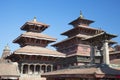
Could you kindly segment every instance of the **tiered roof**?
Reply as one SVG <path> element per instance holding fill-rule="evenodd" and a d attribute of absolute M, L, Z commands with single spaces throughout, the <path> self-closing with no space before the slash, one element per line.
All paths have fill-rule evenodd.
<path fill-rule="evenodd" d="M 87 50 L 88 46 L 90 49 L 90 44 L 88 44 L 88 40 L 90 41 L 91 39 L 91 42 L 95 41 L 97 42 L 104 38 L 105 39 L 110 40 L 109 43 L 109 45 L 111 45 L 115 43 L 117 43 L 113 41 L 109 39 L 111 39 L 117 36 L 113 34 L 106 33 L 104 30 L 90 27 L 89 25 L 94 22 L 94 21 L 86 19 L 83 17 L 82 13 L 80 13 L 80 16 L 78 18 L 71 22 L 69 24 L 73 26 L 73 28 L 69 30 L 62 33 L 61 35 L 64 35 L 68 37 L 68 38 L 62 41 L 56 43 L 51 46 L 57 47 L 56 48 L 57 50 L 63 52 L 67 51 L 65 52 L 69 55 L 66 56 L 73 56 L 77 55 L 86 56 L 90 56 L 89 51 L 88 52 L 86 55 L 84 50 L 82 53 L 82 48 L 77 48 L 76 49 L 76 50 L 73 54 L 73 52 L 68 53 L 70 52 L 67 52 L 71 50 L 72 52 L 71 48 L 69 50 L 68 47 L 70 46 L 77 45 L 79 47 L 86 47 L 84 46 L 79 46 L 79 44 L 81 44 L 88 45 L 86 48 Z M 65 47 L 63 46 L 67 46 L 67 48 Z M 97 44 L 100 45 L 102 44 Z M 77 50 L 79 49 L 79 51 Z"/>
<path fill-rule="evenodd" d="M 24 24 L 21 28 L 21 30 L 29 31 L 33 31 L 32 32 L 34 31 L 37 32 L 41 32 L 45 30 L 45 29 L 49 27 L 49 25 L 39 22 L 38 23 L 35 16 L 33 21 L 29 21 Z M 31 28 L 32 26 L 32 30 Z"/>
<path fill-rule="evenodd" d="M 36 21 L 36 19 L 35 17 L 33 21 L 26 22 L 21 28 L 21 30 L 23 30 L 28 31 L 22 34 L 12 42 L 16 43 L 20 43 L 22 38 L 31 38 L 35 39 L 44 40 L 51 42 L 57 41 L 56 40 L 56 39 L 49 36 L 41 33 L 43 31 L 47 28 L 48 28 L 49 25 L 39 22 Z"/>
<path fill-rule="evenodd" d="M 72 39 L 78 38 L 81 39 L 85 39 L 91 37 L 90 35 L 79 34 L 77 35 L 76 35 L 72 37 L 66 39 L 60 42 L 54 44 L 51 46 L 56 46 L 62 44 L 60 43 L 65 43 Z"/>
<path fill-rule="evenodd" d="M 82 14 L 82 12 L 80 12 L 80 16 L 78 18 L 68 24 L 73 25 L 73 27 L 76 27 L 78 25 L 90 26 L 88 25 L 94 22 L 94 21 L 86 19 L 84 17 Z"/>
<path fill-rule="evenodd" d="M 57 51 L 48 49 L 43 47 L 33 46 L 26 46 L 24 47 L 23 47 L 19 49 L 18 48 L 15 52 L 14 50 L 14 54 L 18 54 L 27 55 L 36 55 L 45 56 L 58 57 L 65 57 L 65 54 L 63 54 Z"/>
<path fill-rule="evenodd" d="M 85 31 L 88 31 L 94 34 L 97 34 L 101 32 L 105 32 L 103 30 L 95 28 L 83 26 L 84 25 L 78 25 L 78 26 L 74 28 L 62 33 L 61 35 L 67 35 L 68 37 L 69 34 L 74 32 L 75 31 L 79 30 L 79 32 L 85 29 L 87 30 Z M 89 35 L 90 35 L 90 34 L 89 33 Z"/>
<path fill-rule="evenodd" d="M 73 28 L 67 31 L 62 33 L 61 35 L 65 35 L 68 36 L 68 39 L 66 39 L 60 42 L 54 44 L 53 46 L 57 46 L 62 43 L 67 42 L 67 40 L 73 39 L 74 38 L 78 38 L 85 39 L 93 36 L 94 35 L 99 34 L 105 31 L 103 31 L 103 30 L 90 27 L 89 28 L 89 24 L 93 23 L 94 21 L 86 19 L 83 17 L 82 13 L 80 13 L 80 17 L 79 17 L 75 20 L 69 23 L 71 25 L 73 25 Z"/>
<path fill-rule="evenodd" d="M 117 37 L 117 35 L 111 34 L 104 32 L 101 33 L 90 37 L 89 37 L 86 39 L 83 40 L 94 40 L 95 41 L 97 37 L 99 41 L 99 39 L 104 39 L 109 40 L 115 37 Z"/>
<path fill-rule="evenodd" d="M 52 42 L 56 41 L 56 39 L 44 34 L 40 33 L 39 34 L 34 32 L 26 32 L 22 34 L 12 42 L 17 43 L 21 40 L 20 39 L 25 37 L 28 38 L 33 38 L 37 39 L 46 40 Z"/>
<path fill-rule="evenodd" d="M 48 28 L 49 25 L 39 22 L 36 21 L 36 19 L 35 17 L 33 21 L 26 22 L 21 28 L 21 30 L 23 30 L 28 31 L 22 34 L 13 41 L 13 43 L 17 43 L 21 45 L 21 48 L 13 52 L 15 53 L 12 54 L 16 54 L 29 55 L 34 55 L 47 56 L 60 57 L 64 57 L 66 56 L 62 53 L 52 50 L 45 48 L 47 45 L 48 44 L 52 42 L 56 41 L 56 39 L 49 36 L 41 33 L 43 31 L 47 28 Z"/>
<path fill-rule="evenodd" d="M 103 41 L 104 40 L 108 40 L 108 43 L 111 44 L 116 43 L 110 39 L 117 37 L 117 35 L 111 34 L 104 32 L 102 32 L 102 33 L 94 35 L 94 36 L 89 37 L 85 39 L 82 40 L 85 41 L 86 41 L 90 43 L 91 44 L 92 43 L 94 45 L 100 45 L 98 46 L 102 45 Z"/>

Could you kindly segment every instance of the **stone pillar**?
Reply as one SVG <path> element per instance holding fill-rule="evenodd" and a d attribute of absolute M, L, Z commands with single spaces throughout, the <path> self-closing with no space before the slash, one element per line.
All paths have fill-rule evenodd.
<path fill-rule="evenodd" d="M 21 74 L 23 74 L 23 64 L 21 64 Z"/>
<path fill-rule="evenodd" d="M 107 39 L 105 42 L 104 40 L 103 49 L 103 57 L 104 61 L 103 59 L 104 64 L 105 64 L 109 65 L 110 61 L 109 60 L 109 51 Z"/>
<path fill-rule="evenodd" d="M 34 68 L 33 74 L 36 74 L 36 65 L 35 63 Z"/>
<path fill-rule="evenodd" d="M 95 62 L 95 46 L 91 45 L 91 49 L 90 54 L 91 62 L 89 63 L 94 64 Z"/>
<path fill-rule="evenodd" d="M 51 71 L 53 71 L 53 65 L 51 65 Z"/>

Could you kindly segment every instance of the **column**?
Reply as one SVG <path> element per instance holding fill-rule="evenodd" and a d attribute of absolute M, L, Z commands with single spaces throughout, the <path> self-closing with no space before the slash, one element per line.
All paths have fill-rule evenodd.
<path fill-rule="evenodd" d="M 23 64 L 21 64 L 21 74 L 23 74 Z"/>
<path fill-rule="evenodd" d="M 33 74 L 36 74 L 36 65 L 35 63 L 34 68 Z"/>
<path fill-rule="evenodd" d="M 45 72 L 47 72 L 47 66 L 49 65 L 45 65 Z"/>
<path fill-rule="evenodd" d="M 30 64 L 28 64 L 28 74 L 30 74 Z"/>
<path fill-rule="evenodd" d="M 103 57 L 104 61 L 103 59 L 104 64 L 105 64 L 109 65 L 110 61 L 109 60 L 109 54 L 108 41 L 106 39 L 103 44 Z"/>
<path fill-rule="evenodd" d="M 100 49 L 100 53 L 101 57 L 100 59 L 100 63 L 104 63 L 103 60 L 103 45 Z"/>
<path fill-rule="evenodd" d="M 53 65 L 51 65 L 51 71 L 53 71 Z"/>
<path fill-rule="evenodd" d="M 91 62 L 89 63 L 94 64 L 95 62 L 95 46 L 91 45 L 91 50 L 90 54 Z"/>
<path fill-rule="evenodd" d="M 46 71 L 46 64 L 42 64 L 41 67 L 41 73 L 47 72 Z"/>
<path fill-rule="evenodd" d="M 40 63 L 40 69 L 39 73 L 41 73 L 42 69 L 42 65 Z"/>

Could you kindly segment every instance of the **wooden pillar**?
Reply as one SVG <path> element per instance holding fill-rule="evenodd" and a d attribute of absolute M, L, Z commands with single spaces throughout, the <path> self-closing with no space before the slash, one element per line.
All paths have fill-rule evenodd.
<path fill-rule="evenodd" d="M 51 71 L 53 71 L 53 65 L 51 65 Z"/>

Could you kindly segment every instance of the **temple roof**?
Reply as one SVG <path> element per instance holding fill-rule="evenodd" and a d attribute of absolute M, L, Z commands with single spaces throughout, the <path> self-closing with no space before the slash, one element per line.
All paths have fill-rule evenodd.
<path fill-rule="evenodd" d="M 79 35 L 76 35 L 72 37 L 66 39 L 60 42 L 54 44 L 51 46 L 55 46 L 68 41 L 75 38 L 85 39 L 89 37 L 90 37 L 92 36 L 81 34 L 77 34 Z"/>
<path fill-rule="evenodd" d="M 86 56 L 84 57 L 88 56 L 89 58 L 90 54 L 89 53 L 87 54 L 84 52 L 79 52 L 72 54 L 68 54 L 67 57 L 76 56 Z M 88 62 L 90 62 L 89 60 Z"/>
<path fill-rule="evenodd" d="M 94 22 L 94 21 L 83 18 L 79 17 L 68 24 L 72 25 L 84 23 L 88 23 L 86 24 L 88 25 Z M 74 27 L 75 27 L 75 26 L 74 25 Z"/>
<path fill-rule="evenodd" d="M 104 40 L 102 39 L 107 40 L 105 39 L 109 40 L 115 37 L 117 37 L 117 35 L 111 34 L 104 32 L 101 33 L 90 37 L 89 37 L 85 39 L 82 40 L 87 41 L 94 40 L 95 42 L 96 39 L 100 41 L 102 40 L 100 39 Z"/>
<path fill-rule="evenodd" d="M 86 76 L 91 77 L 89 75 L 93 76 L 94 77 L 98 75 L 103 75 L 100 77 L 105 77 L 106 74 L 111 76 L 115 75 L 113 76 L 116 77 L 116 75 L 120 75 L 120 68 L 114 68 L 105 66 L 101 67 L 103 66 L 99 67 L 81 67 L 77 68 L 63 69 L 51 72 L 48 72 L 41 75 L 44 77 L 84 77 L 85 74 Z"/>
<path fill-rule="evenodd" d="M 13 77 L 19 77 L 20 76 L 18 67 L 17 63 L 11 63 L 13 62 L 9 63 L 0 63 L 0 76 L 2 77 L 6 77 L 7 79 L 11 79 Z"/>
<path fill-rule="evenodd" d="M 61 35 L 65 35 L 72 34 L 72 32 L 78 30 L 76 29 L 86 30 L 95 31 L 99 31 L 99 34 L 101 32 L 105 32 L 103 30 L 95 28 L 83 26 L 84 25 L 79 25 L 79 26 L 74 28 L 62 33 Z"/>
<path fill-rule="evenodd" d="M 38 39 L 44 40 L 53 41 L 53 42 L 57 40 L 56 39 L 49 36 L 41 33 L 30 32 L 26 32 L 22 34 L 12 42 L 16 43 L 17 43 L 17 42 L 21 37 L 25 37 Z"/>
<path fill-rule="evenodd" d="M 43 47 L 33 46 L 27 46 L 23 47 L 13 52 L 15 53 L 12 54 L 17 54 L 30 55 L 35 55 L 46 56 L 59 57 L 65 57 L 66 55 L 57 51 L 48 49 Z"/>
<path fill-rule="evenodd" d="M 112 40 L 107 41 L 110 43 L 108 44 L 117 44 L 117 42 Z"/>
<path fill-rule="evenodd" d="M 29 21 L 24 24 L 21 28 L 21 30 L 28 30 L 30 28 L 28 27 L 34 26 L 42 28 L 42 32 L 43 31 L 47 28 L 48 28 L 49 25 L 39 22 L 38 23 L 35 17 L 32 21 Z"/>
<path fill-rule="evenodd" d="M 120 51 L 112 51 L 114 52 L 110 52 L 110 54 L 120 54 Z"/>
<path fill-rule="evenodd" d="M 74 69 L 63 69 L 55 71 L 49 72 L 42 74 L 42 76 L 54 76 L 59 75 L 57 76 L 64 75 L 75 75 L 76 74 L 77 75 L 84 74 L 88 75 L 86 74 L 94 74 L 94 73 L 96 70 L 96 68 L 86 68 L 82 69 L 80 68 L 76 68 Z"/>
<path fill-rule="evenodd" d="M 94 73 L 98 74 L 102 74 L 113 75 L 120 75 L 120 67 L 112 67 L 114 66 L 110 67 L 108 66 L 105 66 L 97 68 L 97 71 Z"/>

